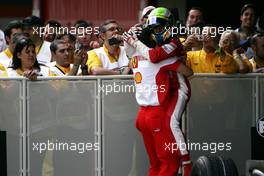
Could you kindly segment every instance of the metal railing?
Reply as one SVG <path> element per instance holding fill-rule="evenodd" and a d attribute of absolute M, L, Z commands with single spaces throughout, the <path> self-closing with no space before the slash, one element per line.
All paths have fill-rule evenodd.
<path fill-rule="evenodd" d="M 114 91 L 114 87 L 106 93 L 106 89 L 112 86 L 133 85 L 132 76 L 98 76 L 76 77 L 53 77 L 41 78 L 33 82 L 23 78 L 0 78 L 0 92 L 1 104 L 0 129 L 8 132 L 8 147 L 8 170 L 10 175 L 19 175 L 23 176 L 52 174 L 59 175 L 72 175 L 72 171 L 78 168 L 79 175 L 103 176 L 120 175 L 138 176 L 147 175 L 148 161 L 141 138 L 134 126 L 134 120 L 137 114 L 138 106 L 135 100 L 133 91 Z M 183 122 L 183 128 L 188 137 L 188 143 L 205 141 L 219 143 L 226 143 L 230 141 L 233 147 L 232 151 L 215 150 L 190 150 L 193 161 L 200 155 L 209 154 L 217 154 L 231 156 L 238 166 L 241 176 L 244 171 L 244 160 L 251 158 L 250 132 L 248 128 L 256 126 L 258 119 L 264 116 L 264 74 L 233 75 L 213 74 L 196 74 L 191 78 L 192 94 Z M 81 151 L 59 151 L 39 153 L 33 149 L 32 143 L 44 143 L 48 141 L 55 143 L 57 139 L 58 145 L 61 141 L 67 143 L 82 143 L 87 142 L 93 144 L 98 143 L 100 149 L 79 153 Z M 17 159 L 15 156 L 19 157 L 19 164 L 15 164 Z M 241 149 L 244 153 L 241 157 Z M 243 137 L 243 142 L 239 140 Z M 19 146 L 15 147 L 18 142 Z"/>

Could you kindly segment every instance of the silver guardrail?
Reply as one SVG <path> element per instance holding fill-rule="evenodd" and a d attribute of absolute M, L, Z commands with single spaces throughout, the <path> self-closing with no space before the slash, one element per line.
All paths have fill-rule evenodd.
<path fill-rule="evenodd" d="M 138 108 L 131 85 L 133 87 L 133 75 L 119 76 L 85 76 L 63 77 L 42 77 L 35 81 L 30 81 L 24 78 L 0 78 L 0 97 L 1 101 L 0 130 L 7 131 L 8 159 L 8 174 L 26 176 L 33 175 L 71 175 L 78 169 L 79 175 L 103 176 L 120 175 L 139 176 L 147 174 L 148 161 L 142 140 L 133 123 L 137 114 Z M 238 166 L 240 174 L 244 172 L 244 159 L 249 159 L 251 151 L 249 127 L 254 127 L 260 118 L 264 116 L 264 74 L 231 75 L 219 74 L 196 74 L 190 78 L 192 89 L 192 96 L 182 123 L 189 143 L 207 140 L 226 143 L 230 140 L 234 151 L 190 150 L 193 161 L 200 155 L 213 154 L 230 155 Z M 65 144 L 77 143 L 80 148 L 86 141 L 90 150 L 52 151 L 46 150 L 42 153 L 33 149 L 33 144 L 54 145 Z M 124 86 L 129 89 L 124 92 L 112 89 L 108 90 L 112 86 Z M 244 142 L 242 148 L 244 157 L 241 157 L 241 152 L 237 151 L 238 144 L 242 145 L 240 140 L 243 135 Z M 240 130 L 236 124 L 240 124 Z"/>

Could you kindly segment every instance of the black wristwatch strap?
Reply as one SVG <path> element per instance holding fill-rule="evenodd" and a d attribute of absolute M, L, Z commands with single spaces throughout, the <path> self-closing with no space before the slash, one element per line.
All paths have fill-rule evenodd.
<path fill-rule="evenodd" d="M 81 70 L 87 70 L 88 68 L 88 66 L 86 65 L 81 65 Z"/>

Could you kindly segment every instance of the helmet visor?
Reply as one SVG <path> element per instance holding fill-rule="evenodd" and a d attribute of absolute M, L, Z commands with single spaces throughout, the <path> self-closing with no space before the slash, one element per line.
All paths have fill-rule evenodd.
<path fill-rule="evenodd" d="M 152 28 L 159 25 L 166 26 L 168 25 L 168 21 L 164 19 L 155 17 L 156 16 L 151 16 L 153 17 L 149 17 L 148 20 L 148 26 Z"/>

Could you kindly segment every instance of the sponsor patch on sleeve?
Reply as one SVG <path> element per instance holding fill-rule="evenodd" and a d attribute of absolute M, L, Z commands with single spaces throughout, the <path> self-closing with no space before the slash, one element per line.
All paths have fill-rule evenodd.
<path fill-rule="evenodd" d="M 132 67 L 133 68 L 138 68 L 138 58 L 136 57 L 132 57 L 131 61 Z"/>
<path fill-rule="evenodd" d="M 162 46 L 162 47 L 167 54 L 169 54 L 175 50 L 176 48 L 176 46 L 170 44 L 166 44 Z"/>

